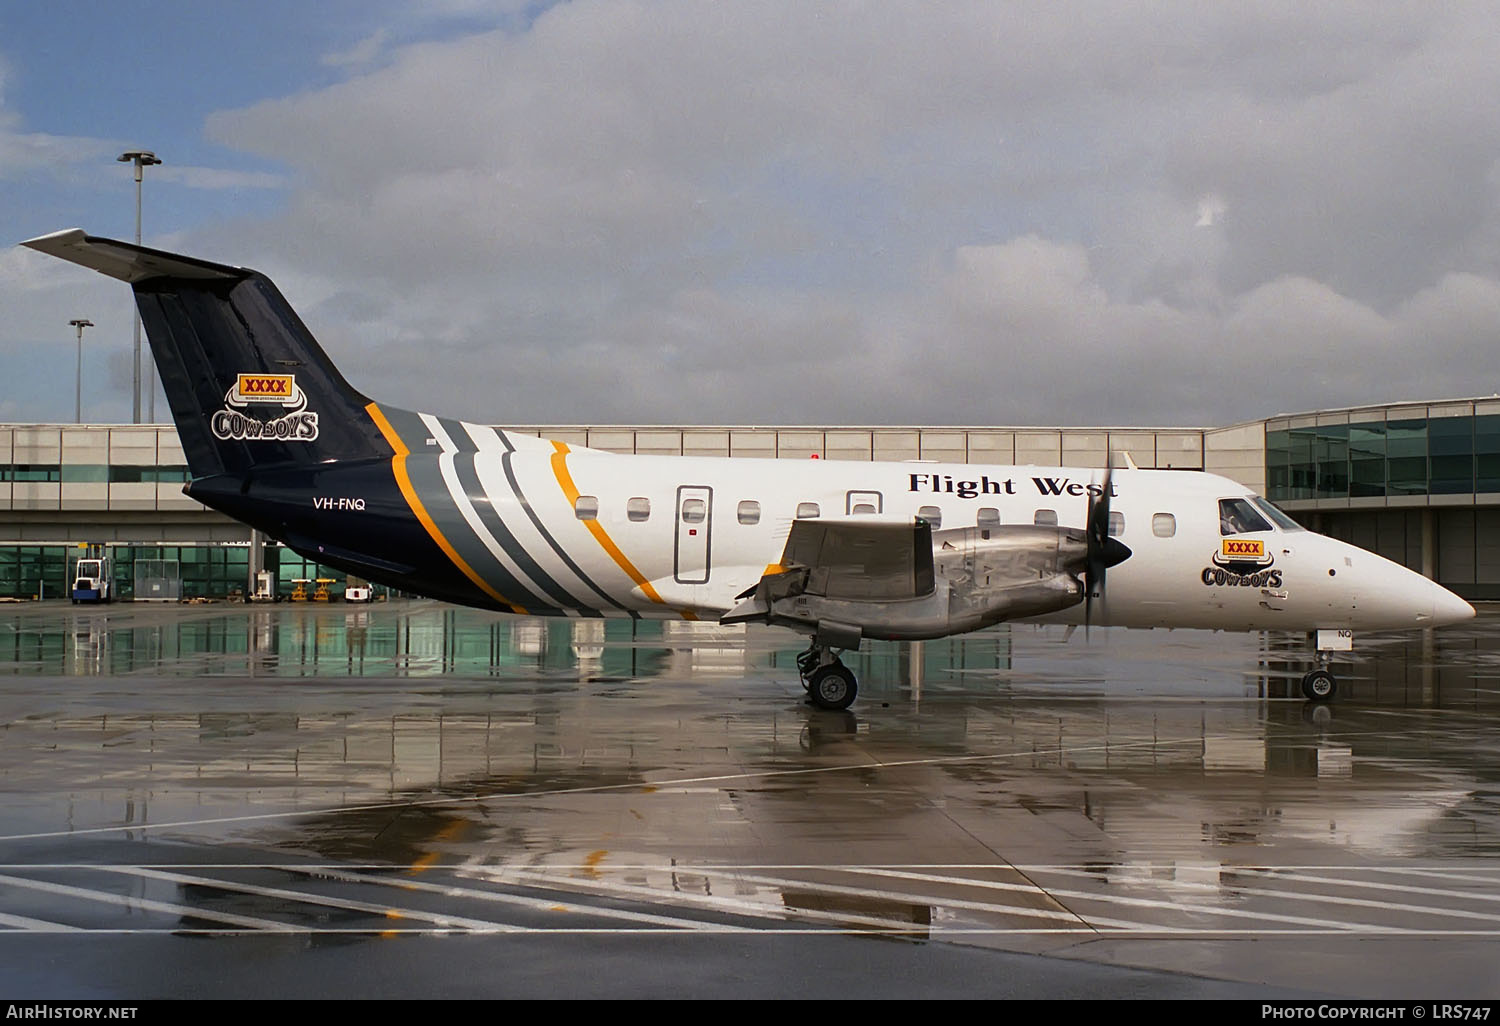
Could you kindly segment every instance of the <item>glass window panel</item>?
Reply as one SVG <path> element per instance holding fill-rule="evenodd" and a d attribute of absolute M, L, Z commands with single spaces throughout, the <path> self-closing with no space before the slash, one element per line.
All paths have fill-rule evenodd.
<path fill-rule="evenodd" d="M 627 519 L 633 522 L 643 522 L 649 519 L 650 513 L 650 499 L 645 497 L 632 497 L 627 500 Z"/>
<path fill-rule="evenodd" d="M 108 481 L 108 467 L 103 464 L 62 464 L 61 469 L 61 480 L 65 483 L 103 483 Z"/>
<path fill-rule="evenodd" d="M 575 516 L 580 520 L 593 520 L 597 519 L 599 506 L 597 497 L 590 495 L 580 495 L 575 501 Z"/>
<path fill-rule="evenodd" d="M 936 530 L 940 528 L 942 521 L 942 512 L 939 507 L 927 505 L 918 508 L 917 515 L 923 519 L 928 521 L 932 530 Z"/>
<path fill-rule="evenodd" d="M 759 502 L 752 500 L 741 500 L 737 508 L 737 518 L 739 523 L 743 525 L 753 525 L 759 522 L 761 511 Z"/>
<path fill-rule="evenodd" d="M 976 525 L 981 528 L 992 528 L 1000 526 L 1001 520 L 998 509 L 990 507 L 981 507 L 976 513 Z"/>
<path fill-rule="evenodd" d="M 1315 459 L 1316 433 L 1314 428 L 1294 429 L 1289 432 L 1288 497 L 1298 499 L 1315 497 L 1317 468 Z"/>
<path fill-rule="evenodd" d="M 1058 517 L 1055 510 L 1047 509 L 1037 509 L 1034 515 L 1034 524 L 1038 526 L 1057 526 L 1058 522 Z"/>
<path fill-rule="evenodd" d="M 1349 447 L 1348 442 L 1349 428 L 1348 424 L 1320 425 L 1316 430 L 1315 457 L 1317 465 L 1316 494 L 1318 498 L 1333 498 L 1346 497 L 1349 493 Z"/>
<path fill-rule="evenodd" d="M 1469 453 L 1461 455 L 1434 455 L 1430 462 L 1430 492 L 1434 494 L 1452 494 L 1473 492 L 1474 486 L 1475 457 Z"/>
<path fill-rule="evenodd" d="M 1483 415 L 1474 417 L 1474 451 L 1476 455 L 1476 490 L 1480 492 L 1500 492 L 1500 415 Z"/>
<path fill-rule="evenodd" d="M 820 507 L 818 503 L 812 502 L 800 502 L 796 509 L 796 518 L 803 519 L 816 518 L 820 516 Z"/>
<path fill-rule="evenodd" d="M 1270 531 L 1272 526 L 1255 508 L 1249 500 L 1242 498 L 1219 500 L 1221 534 L 1226 535 Z"/>
<path fill-rule="evenodd" d="M 1290 486 L 1290 471 L 1291 449 L 1290 432 L 1284 430 L 1268 432 L 1266 438 L 1266 463 L 1268 488 L 1271 494 L 1285 496 Z"/>
<path fill-rule="evenodd" d="M 1175 536 L 1175 516 L 1170 513 L 1154 513 L 1152 520 L 1152 527 L 1153 533 L 1156 537 L 1169 538 Z"/>
<path fill-rule="evenodd" d="M 1474 490 L 1474 418 L 1470 417 L 1433 418 L 1428 424 L 1430 492 L 1436 494 L 1468 493 Z"/>
<path fill-rule="evenodd" d="M 1392 495 L 1425 494 L 1428 490 L 1428 451 L 1427 420 L 1415 420 L 1390 421 L 1387 428 L 1388 476 L 1388 493 Z"/>
<path fill-rule="evenodd" d="M 61 473 L 60 466 L 56 464 L 43 465 L 39 464 L 19 464 L 0 469 L 0 480 L 31 483 L 44 482 L 57 482 L 61 480 Z"/>
<path fill-rule="evenodd" d="M 695 524 L 703 522 L 706 516 L 706 502 L 701 499 L 691 498 L 683 501 L 681 508 L 681 515 L 684 523 Z"/>

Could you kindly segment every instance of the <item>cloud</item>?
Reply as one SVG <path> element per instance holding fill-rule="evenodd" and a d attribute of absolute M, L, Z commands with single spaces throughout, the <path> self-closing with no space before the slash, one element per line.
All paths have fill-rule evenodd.
<path fill-rule="evenodd" d="M 337 356 L 359 364 L 369 390 L 405 403 L 502 421 L 584 421 L 1217 423 L 1290 409 L 1378 400 L 1418 384 L 1435 396 L 1491 391 L 1485 355 L 1500 257 L 1500 127 L 1482 99 L 1500 92 L 1490 41 L 1500 35 L 1500 15 L 1488 4 L 1193 5 L 995 5 L 612 2 L 576 0 L 502 29 L 397 47 L 375 33 L 347 53 L 348 80 L 214 115 L 206 127 L 213 139 L 289 168 L 284 215 L 197 235 L 213 257 L 272 269 Z"/>
<path fill-rule="evenodd" d="M 164 181 L 204 190 L 267 189 L 283 188 L 286 184 L 285 176 L 268 172 L 253 172 L 217 169 L 197 166 L 174 166 L 164 164 L 152 171 L 152 175 Z"/>

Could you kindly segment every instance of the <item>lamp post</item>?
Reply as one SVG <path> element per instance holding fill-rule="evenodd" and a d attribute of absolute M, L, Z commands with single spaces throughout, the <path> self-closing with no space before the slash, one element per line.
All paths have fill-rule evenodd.
<path fill-rule="evenodd" d="M 82 341 L 84 328 L 94 326 L 92 322 L 86 319 L 73 319 L 68 323 L 76 328 L 77 336 L 77 366 L 75 380 L 75 422 L 81 424 L 81 385 Z"/>
<path fill-rule="evenodd" d="M 120 162 L 132 162 L 134 167 L 134 178 L 136 185 L 136 222 L 135 243 L 140 246 L 142 235 L 141 228 L 142 184 L 144 167 L 162 164 L 161 160 L 149 151 L 126 151 L 116 159 Z M 133 402 L 132 411 L 134 423 L 141 423 L 142 361 L 141 346 L 141 321 L 138 310 L 133 320 Z M 154 420 L 154 385 L 151 390 L 152 419 Z"/>

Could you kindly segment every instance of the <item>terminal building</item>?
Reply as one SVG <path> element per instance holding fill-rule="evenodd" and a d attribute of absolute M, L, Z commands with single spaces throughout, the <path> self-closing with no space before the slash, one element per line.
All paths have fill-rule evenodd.
<path fill-rule="evenodd" d="M 1216 473 L 1264 494 L 1310 528 L 1369 549 L 1424 574 L 1469 600 L 1500 600 L 1500 398 L 1420 403 L 1397 403 L 1279 416 L 1223 427 L 1187 428 L 808 427 L 506 426 L 510 429 L 613 452 L 756 458 L 874 460 L 1103 467 L 1112 454 L 1117 465 Z M 0 424 L 0 598 L 65 597 L 76 558 L 93 550 L 110 557 L 117 598 L 215 598 L 251 594 L 259 571 L 270 571 L 278 594 L 289 597 L 299 580 L 342 579 L 343 573 L 317 565 L 181 494 L 188 468 L 172 425 Z"/>

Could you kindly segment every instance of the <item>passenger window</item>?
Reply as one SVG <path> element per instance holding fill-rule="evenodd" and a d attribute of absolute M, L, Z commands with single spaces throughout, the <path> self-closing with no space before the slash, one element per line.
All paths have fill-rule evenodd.
<path fill-rule="evenodd" d="M 650 515 L 650 499 L 643 497 L 633 497 L 627 500 L 627 517 L 630 522 L 642 522 L 648 520 Z"/>
<path fill-rule="evenodd" d="M 855 515 L 866 515 L 875 514 L 877 511 L 874 505 L 869 503 L 855 503 L 851 512 Z"/>
<path fill-rule="evenodd" d="M 1038 526 L 1049 526 L 1054 527 L 1058 525 L 1058 516 L 1055 510 L 1047 509 L 1039 509 L 1035 511 L 1034 520 L 1034 524 Z"/>
<path fill-rule="evenodd" d="M 820 507 L 818 503 L 812 502 L 802 502 L 797 505 L 796 516 L 799 519 L 819 518 L 820 514 Z"/>
<path fill-rule="evenodd" d="M 681 509 L 681 514 L 683 523 L 695 524 L 703 522 L 706 515 L 706 504 L 703 499 L 684 499 Z"/>
<path fill-rule="evenodd" d="M 1125 526 L 1124 517 L 1122 513 L 1111 511 L 1108 517 L 1108 535 L 1111 537 L 1118 537 L 1123 534 Z"/>
<path fill-rule="evenodd" d="M 1272 527 L 1248 500 L 1241 498 L 1219 500 L 1219 507 L 1222 535 L 1270 531 Z"/>
<path fill-rule="evenodd" d="M 1152 519 L 1152 528 L 1154 536 L 1162 538 L 1169 538 L 1175 536 L 1175 516 L 1170 513 L 1154 513 Z"/>
<path fill-rule="evenodd" d="M 938 507 L 929 505 L 920 507 L 917 512 L 917 515 L 928 522 L 932 530 L 936 530 L 940 528 L 942 521 L 942 510 Z"/>
<path fill-rule="evenodd" d="M 753 525 L 759 522 L 761 512 L 759 502 L 752 500 L 744 500 L 739 502 L 737 509 L 738 522 L 743 525 Z"/>
<path fill-rule="evenodd" d="M 580 521 L 597 520 L 599 505 L 597 496 L 580 495 L 575 502 L 575 515 Z"/>
<path fill-rule="evenodd" d="M 976 521 L 976 526 L 983 529 L 997 528 L 1001 522 L 998 509 L 989 507 L 982 507 L 977 510 Z"/>

